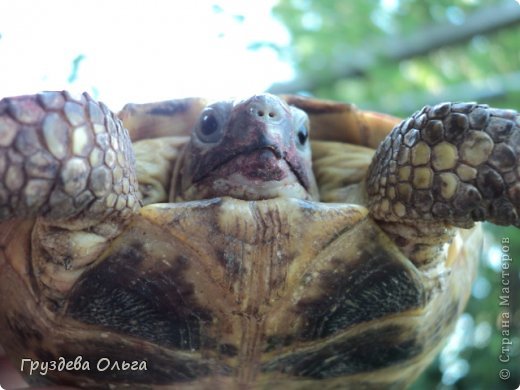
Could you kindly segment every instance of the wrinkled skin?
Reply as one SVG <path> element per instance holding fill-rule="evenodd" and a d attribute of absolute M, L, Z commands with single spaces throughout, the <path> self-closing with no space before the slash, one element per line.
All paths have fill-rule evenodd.
<path fill-rule="evenodd" d="M 477 266 L 480 229 L 462 230 L 485 218 L 499 224 L 519 226 L 519 114 L 472 104 L 446 104 L 423 109 L 394 128 L 375 153 L 373 149 L 396 122 L 381 116 L 358 112 L 348 105 L 289 97 L 284 100 L 265 94 L 234 102 L 226 101 L 206 106 L 196 99 L 127 107 L 120 115 L 136 142 L 132 147 L 127 131 L 107 108 L 85 95 L 77 99 L 63 92 L 3 99 L 0 103 L 0 312 L 1 342 L 17 367 L 23 357 L 42 361 L 80 356 L 93 363 L 107 355 L 115 361 L 148 361 L 147 371 L 65 371 L 27 377 L 34 383 L 56 383 L 100 388 L 154 384 L 176 388 L 275 388 L 286 389 L 341 388 L 400 389 L 411 383 L 430 362 L 464 308 Z M 307 113 L 312 127 L 312 170 Z M 471 146 L 478 152 L 469 157 Z"/>
<path fill-rule="evenodd" d="M 312 168 L 308 117 L 304 112 L 287 104 L 274 96 L 263 95 L 236 102 L 232 101 L 220 102 L 209 106 L 201 113 L 200 120 L 195 127 L 192 137 L 184 153 L 184 158 L 180 160 L 178 184 L 179 188 L 173 188 L 173 198 L 194 200 L 226 196 L 247 200 L 269 199 L 279 197 L 291 197 L 305 199 L 318 199 L 318 192 Z"/>

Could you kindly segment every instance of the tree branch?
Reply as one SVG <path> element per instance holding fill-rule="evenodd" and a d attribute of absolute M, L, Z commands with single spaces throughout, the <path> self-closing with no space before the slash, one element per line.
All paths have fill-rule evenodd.
<path fill-rule="evenodd" d="M 444 24 L 427 27 L 412 35 L 397 37 L 390 37 L 370 42 L 353 52 L 348 53 L 329 69 L 311 77 L 307 76 L 303 79 L 298 79 L 285 83 L 276 83 L 270 87 L 269 92 L 276 93 L 295 93 L 301 91 L 311 91 L 321 86 L 329 85 L 340 79 L 359 75 L 380 62 L 389 60 L 397 62 L 409 58 L 425 54 L 431 51 L 450 45 L 456 44 L 470 39 L 476 35 L 489 33 L 516 24 L 520 23 L 520 6 L 514 1 L 508 0 L 497 6 L 483 8 L 467 16 L 465 22 L 461 25 Z"/>

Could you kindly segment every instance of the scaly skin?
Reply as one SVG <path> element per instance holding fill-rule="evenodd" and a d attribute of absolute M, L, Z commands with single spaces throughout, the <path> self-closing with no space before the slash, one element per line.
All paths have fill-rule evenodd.
<path fill-rule="evenodd" d="M 379 147 L 367 174 L 367 191 L 372 214 L 376 220 L 414 225 L 418 223 L 440 223 L 462 227 L 471 227 L 475 221 L 489 221 L 496 224 L 520 226 L 520 170 L 519 166 L 520 150 L 520 117 L 516 111 L 494 109 L 484 105 L 443 103 L 434 107 L 425 107 L 397 126 Z"/>
<path fill-rule="evenodd" d="M 46 92 L 38 95 L 24 96 L 1 99 L 0 107 L 0 250 L 13 251 L 18 255 L 8 255 L 14 267 L 24 268 L 25 256 L 19 251 L 26 251 L 32 255 L 32 271 L 36 276 L 36 282 L 43 296 L 56 301 L 61 301 L 84 271 L 94 264 L 113 238 L 119 235 L 127 222 L 140 208 L 132 147 L 127 131 L 123 128 L 119 119 L 102 104 L 94 101 L 86 94 L 74 98 L 66 92 Z M 27 238 L 28 248 L 12 247 L 16 235 L 21 246 Z"/>
<path fill-rule="evenodd" d="M 95 102 L 86 93 L 76 99 L 67 93 L 48 92 L 36 95 L 5 98 L 0 101 L 0 221 L 15 218 L 43 217 L 46 221 L 72 229 L 82 229 L 93 226 L 110 217 L 127 215 L 138 210 L 137 185 L 134 169 L 134 158 L 128 134 L 119 121 L 103 104 Z"/>

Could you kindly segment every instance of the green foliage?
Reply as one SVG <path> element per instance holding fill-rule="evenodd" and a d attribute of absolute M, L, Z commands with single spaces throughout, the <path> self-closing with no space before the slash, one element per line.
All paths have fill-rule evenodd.
<path fill-rule="evenodd" d="M 397 61 L 382 54 L 363 60 L 381 42 L 398 43 L 402 37 L 416 36 L 420 40 L 429 38 L 421 35 L 426 26 L 442 24 L 463 26 L 468 15 L 485 7 L 497 6 L 504 3 L 498 0 L 383 0 L 355 1 L 281 0 L 273 13 L 281 20 L 292 34 L 292 41 L 287 48 L 278 48 L 280 56 L 294 64 L 298 80 L 315 80 L 313 88 L 305 92 L 321 97 L 353 102 L 362 108 L 376 110 L 405 117 L 425 104 L 432 104 L 442 100 L 475 100 L 492 105 L 520 109 L 520 52 L 518 48 L 520 25 L 512 25 L 410 58 Z M 502 228 L 486 225 L 488 236 L 478 279 L 457 336 L 415 384 L 412 389 L 514 389 L 520 382 L 520 230 L 515 228 Z M 509 268 L 510 300 L 508 307 L 500 306 L 504 278 L 500 262 L 488 260 L 501 254 L 503 238 L 509 238 L 509 254 L 513 259 Z M 505 364 L 499 361 L 503 338 L 502 314 L 506 309 L 510 314 L 509 339 L 514 341 L 509 354 L 511 361 Z M 346 72 L 345 77 L 330 78 L 330 74 L 339 74 L 352 63 L 357 65 L 356 72 Z M 498 376 L 502 368 L 510 369 L 511 379 L 507 381 L 500 380 Z"/>
<path fill-rule="evenodd" d="M 325 75 L 340 66 L 348 65 L 351 57 L 353 63 L 361 62 L 365 51 L 382 41 L 399 42 L 400 38 L 417 34 L 417 40 L 428 38 L 420 35 L 425 26 L 437 24 L 461 24 L 469 14 L 482 7 L 503 3 L 497 0 L 419 1 L 408 0 L 382 1 L 328 1 L 282 0 L 274 11 L 276 16 L 282 20 L 291 32 L 293 38 L 289 48 L 278 48 L 281 54 L 295 65 L 300 79 L 320 80 Z M 379 110 L 398 115 L 409 115 L 412 105 L 406 99 L 425 104 L 435 102 L 437 96 L 448 98 L 441 93 L 448 88 L 452 96 L 466 98 L 465 83 L 483 84 L 483 89 L 491 89 L 484 83 L 493 76 L 516 72 L 520 69 L 520 52 L 518 48 L 519 25 L 484 36 L 477 36 L 456 46 L 442 48 L 421 56 L 396 62 L 386 58 L 381 58 L 360 68 L 355 77 L 331 79 L 309 92 L 315 95 L 353 102 L 364 108 Z M 510 96 L 508 90 L 489 96 L 483 95 L 488 103 L 510 101 L 509 106 L 520 107 L 520 102 L 517 95 L 520 85 L 516 85 Z"/>

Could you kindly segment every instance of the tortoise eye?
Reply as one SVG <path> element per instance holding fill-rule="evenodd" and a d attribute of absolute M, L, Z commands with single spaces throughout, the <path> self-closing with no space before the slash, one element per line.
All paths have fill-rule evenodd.
<path fill-rule="evenodd" d="M 297 135 L 299 143 L 303 146 L 307 141 L 309 135 L 307 127 L 305 124 L 302 124 L 298 130 Z"/>
<path fill-rule="evenodd" d="M 221 126 L 216 114 L 213 110 L 208 110 L 207 112 L 202 114 L 198 128 L 198 135 L 200 139 L 204 142 L 215 142 L 219 139 L 221 131 Z"/>

